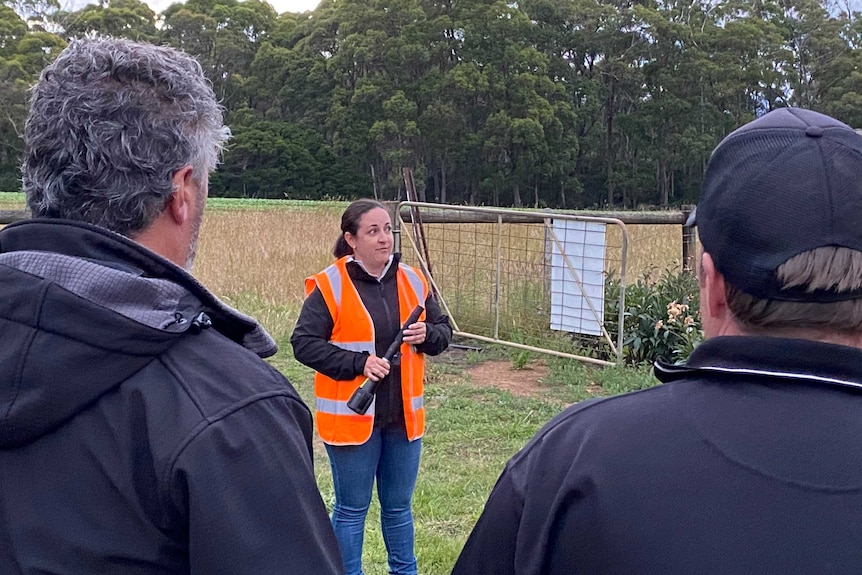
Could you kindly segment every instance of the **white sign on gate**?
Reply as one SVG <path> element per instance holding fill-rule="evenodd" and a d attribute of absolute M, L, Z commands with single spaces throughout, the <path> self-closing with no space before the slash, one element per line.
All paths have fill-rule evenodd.
<path fill-rule="evenodd" d="M 568 220 L 553 220 L 552 229 L 563 249 L 562 254 L 553 238 L 548 238 L 551 257 L 551 306 L 550 329 L 590 335 L 601 335 L 601 327 L 604 321 L 605 255 L 606 224 Z"/>

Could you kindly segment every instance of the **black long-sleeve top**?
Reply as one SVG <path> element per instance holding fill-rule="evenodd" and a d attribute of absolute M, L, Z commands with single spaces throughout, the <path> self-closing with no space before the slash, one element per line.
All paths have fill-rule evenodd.
<path fill-rule="evenodd" d="M 362 374 L 368 354 L 341 349 L 330 342 L 334 324 L 322 295 L 316 287 L 304 302 L 291 339 L 295 358 L 305 365 L 331 378 L 338 380 L 350 380 Z M 396 336 L 400 328 L 399 301 L 397 287 L 397 270 L 401 254 L 394 254 L 391 264 L 380 280 L 367 273 L 359 263 L 352 261 L 347 263 L 347 271 L 373 321 L 374 326 L 376 355 L 382 356 Z M 378 384 L 374 424 L 376 428 L 404 426 L 400 369 L 397 357 L 393 362 L 390 374 Z M 442 311 L 433 295 L 429 294 L 424 304 L 426 311 L 426 340 L 415 347 L 417 351 L 429 355 L 436 355 L 445 350 L 451 340 L 452 332 L 448 317 Z"/>

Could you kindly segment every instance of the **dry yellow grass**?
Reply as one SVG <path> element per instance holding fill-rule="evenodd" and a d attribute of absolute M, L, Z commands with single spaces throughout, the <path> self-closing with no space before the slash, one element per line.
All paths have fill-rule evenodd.
<path fill-rule="evenodd" d="M 681 269 L 682 255 L 682 231 L 679 225 L 626 225 L 628 236 L 627 277 L 631 280 L 653 269 Z M 608 245 L 620 245 L 619 228 L 615 226 L 608 226 Z"/>
<path fill-rule="evenodd" d="M 303 279 L 332 263 L 331 249 L 338 232 L 339 220 L 346 203 L 293 204 L 280 207 L 265 206 L 249 209 L 207 208 L 194 273 L 212 291 L 231 305 L 256 317 L 279 340 L 290 334 L 303 298 Z M 496 278 L 496 245 L 498 232 L 503 243 L 501 254 L 501 273 L 505 282 L 500 285 L 496 297 L 522 304 L 536 297 L 535 289 L 527 289 L 524 285 L 544 275 L 544 230 L 541 225 L 504 224 L 499 230 L 494 224 L 449 224 L 426 226 L 432 265 L 448 300 L 458 300 L 461 307 L 474 307 L 479 313 L 490 314 L 495 295 L 491 288 Z M 679 267 L 681 256 L 681 231 L 679 226 L 629 225 L 628 277 L 630 281 L 649 270 Z M 619 267 L 621 236 L 617 226 L 608 226 L 607 253 L 610 270 Z M 25 205 L 22 194 L 0 194 L 0 209 L 23 209 Z M 407 262 L 416 263 L 407 235 L 412 233 L 409 223 L 404 226 L 402 244 Z M 522 320 L 517 312 L 507 320 L 515 325 Z"/>
<path fill-rule="evenodd" d="M 331 250 L 339 230 L 340 216 L 344 206 L 340 205 L 323 205 L 307 208 L 246 210 L 207 210 L 202 228 L 194 274 L 212 291 L 231 305 L 255 316 L 278 340 L 289 335 L 304 297 L 303 279 L 322 269 L 332 261 Z"/>
<path fill-rule="evenodd" d="M 235 294 L 254 291 L 265 295 L 266 299 L 275 304 L 296 304 L 302 301 L 302 279 L 331 263 L 330 251 L 338 232 L 339 210 L 318 209 L 312 210 L 234 211 L 217 211 L 206 215 L 202 230 L 196 274 L 216 292 L 226 294 Z"/>
<path fill-rule="evenodd" d="M 256 317 L 278 339 L 289 336 L 303 299 L 303 279 L 332 263 L 331 248 L 338 233 L 340 216 L 345 204 L 317 204 L 309 206 L 293 206 L 282 209 L 207 209 L 194 274 L 209 288 L 228 303 Z M 427 225 L 427 234 L 433 269 L 448 302 L 457 302 L 459 309 L 490 315 L 495 297 L 506 303 L 505 320 L 527 336 L 525 318 L 532 320 L 532 314 L 515 310 L 520 307 L 536 308 L 536 298 L 542 298 L 531 285 L 544 274 L 544 231 L 541 225 L 504 224 L 501 229 L 492 224 Z M 681 232 L 678 226 L 629 225 L 628 278 L 632 279 L 648 270 L 679 266 L 681 255 Z M 621 234 L 617 226 L 609 226 L 607 242 L 608 269 L 619 269 Z M 499 232 L 503 247 L 500 252 L 502 281 L 496 294 L 492 288 L 496 279 L 497 237 Z M 407 262 L 416 264 L 407 235 L 413 232 L 406 224 L 403 229 L 402 247 Z"/>

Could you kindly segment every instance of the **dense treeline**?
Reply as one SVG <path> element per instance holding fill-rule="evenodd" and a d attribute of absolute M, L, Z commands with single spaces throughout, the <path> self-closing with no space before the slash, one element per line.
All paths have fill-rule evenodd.
<path fill-rule="evenodd" d="M 234 136 L 221 168 L 211 181 L 211 195 L 302 198 L 351 197 L 376 193 L 385 200 L 403 197 L 402 166 L 413 168 L 420 197 L 429 201 L 566 207 L 660 205 L 691 201 L 696 198 L 708 153 L 726 133 L 759 114 L 780 106 L 804 106 L 831 114 L 854 126 L 862 126 L 862 26 L 852 4 L 809 0 L 703 1 L 699 0 L 324 0 L 312 13 L 279 15 L 261 0 L 189 0 L 156 14 L 139 0 L 107 0 L 70 12 L 60 10 L 57 0 L 5 0 L 0 7 L 0 189 L 15 189 L 28 86 L 69 38 L 98 32 L 177 46 L 199 57 L 225 107 Z"/>

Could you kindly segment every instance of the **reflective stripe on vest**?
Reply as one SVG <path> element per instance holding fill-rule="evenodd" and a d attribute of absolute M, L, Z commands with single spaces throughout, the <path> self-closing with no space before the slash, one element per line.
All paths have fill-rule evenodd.
<path fill-rule="evenodd" d="M 347 406 L 347 401 L 341 401 L 319 398 L 316 398 L 316 411 L 334 415 L 351 416 L 358 415 Z M 375 407 L 376 399 L 375 397 L 365 414 L 373 416 Z"/>
<path fill-rule="evenodd" d="M 322 295 L 335 325 L 329 342 L 348 351 L 375 353 L 373 322 L 347 272 L 347 256 L 338 260 L 321 272 L 305 280 L 306 296 L 317 287 Z M 339 445 L 363 444 L 373 432 L 374 401 L 366 414 L 360 415 L 347 408 L 347 401 L 358 386 L 366 380 L 362 375 L 347 381 L 336 381 L 318 372 L 315 376 L 316 422 L 321 439 L 328 444 Z M 401 381 L 404 416 L 407 436 L 412 440 L 422 436 L 425 422 L 423 393 L 424 359 L 411 345 L 403 344 L 401 348 Z M 399 323 L 403 323 L 416 305 L 424 303 L 428 295 L 428 288 L 423 276 L 407 265 L 400 264 L 396 270 L 399 304 Z"/>
<path fill-rule="evenodd" d="M 334 415 L 347 416 L 354 416 L 358 415 L 347 406 L 347 401 L 327 399 L 316 397 L 316 411 Z M 330 342 L 338 347 L 349 351 L 374 353 L 374 345 L 367 342 Z M 375 412 L 376 397 L 375 396 L 364 416 L 373 416 Z"/>
<path fill-rule="evenodd" d="M 368 342 L 333 342 L 332 343 L 338 347 L 349 351 L 374 353 L 373 344 L 369 346 Z"/>
<path fill-rule="evenodd" d="M 330 283 L 335 300 L 336 306 L 340 308 L 341 304 L 342 282 L 341 274 L 335 265 L 331 265 L 326 268 L 325 272 Z"/>
<path fill-rule="evenodd" d="M 419 295 L 419 300 L 424 306 L 424 303 L 427 298 L 427 288 L 424 279 L 412 268 L 404 264 L 399 264 L 399 270 L 403 272 L 406 276 L 414 293 Z"/>

